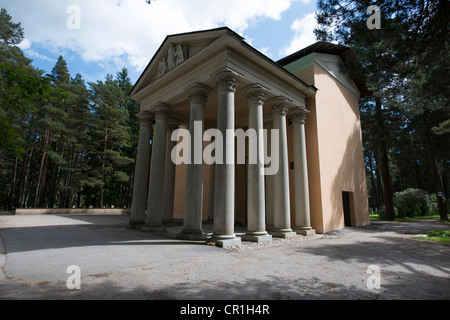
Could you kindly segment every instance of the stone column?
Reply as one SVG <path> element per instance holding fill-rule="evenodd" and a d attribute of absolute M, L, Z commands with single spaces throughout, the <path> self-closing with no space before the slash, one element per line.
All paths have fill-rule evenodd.
<path fill-rule="evenodd" d="M 268 230 L 272 229 L 274 224 L 274 202 L 273 198 L 274 192 L 274 181 L 273 183 L 274 175 L 265 175 L 265 198 L 266 204 L 265 208 L 266 212 L 266 224 Z M 273 128 L 273 113 L 265 116 L 264 126 L 267 131 L 267 140 L 265 144 L 265 152 L 268 156 L 274 154 L 271 147 L 271 131 Z"/>
<path fill-rule="evenodd" d="M 295 237 L 297 234 L 291 230 L 290 213 L 290 204 L 289 181 L 289 170 L 287 142 L 286 114 L 288 109 L 287 102 L 284 98 L 275 98 L 270 101 L 273 108 L 273 129 L 279 131 L 279 137 L 278 146 L 272 145 L 272 152 L 278 152 L 279 162 L 279 170 L 274 177 L 274 227 L 271 233 L 274 236 L 284 238 Z"/>
<path fill-rule="evenodd" d="M 305 235 L 315 235 L 315 230 L 311 228 L 310 215 L 309 191 L 308 182 L 307 159 L 306 149 L 305 126 L 306 117 L 309 112 L 307 109 L 298 107 L 292 110 L 291 117 L 293 125 L 294 162 L 295 210 L 295 231 L 300 234 Z"/>
<path fill-rule="evenodd" d="M 165 174 L 167 129 L 167 121 L 170 111 L 172 108 L 170 105 L 161 103 L 156 107 L 155 112 L 156 122 L 153 143 L 152 157 L 150 173 L 149 191 L 147 205 L 147 219 L 145 227 L 143 229 L 146 231 L 152 231 L 156 232 L 165 231 L 165 227 L 162 222 L 163 214 L 163 207 L 164 187 L 165 183 L 164 179 Z"/>
<path fill-rule="evenodd" d="M 208 222 L 210 223 L 214 221 L 214 201 L 215 181 L 215 163 L 213 163 L 210 167 L 210 184 L 208 196 Z"/>
<path fill-rule="evenodd" d="M 234 232 L 235 196 L 235 139 L 234 135 L 235 125 L 235 94 L 237 86 L 238 75 L 230 70 L 215 73 L 218 91 L 218 118 L 217 125 L 224 138 L 224 159 L 223 163 L 216 163 L 215 174 L 214 216 L 214 229 L 213 240 L 218 246 L 227 247 L 241 244 L 241 239 L 236 237 Z"/>
<path fill-rule="evenodd" d="M 164 182 L 165 180 L 164 194 L 163 217 L 163 224 L 167 226 L 174 223 L 173 213 L 174 207 L 174 192 L 175 188 L 176 166 L 171 157 L 172 150 L 176 147 L 177 142 L 171 140 L 172 135 L 174 131 L 178 129 L 179 126 L 177 122 L 171 120 L 168 124 L 166 150 L 166 156 L 165 175 Z"/>
<path fill-rule="evenodd" d="M 184 209 L 184 226 L 182 232 L 177 236 L 181 239 L 190 240 L 202 240 L 206 239 L 206 234 L 204 234 L 202 229 L 203 177 L 203 143 L 204 121 L 204 108 L 207 101 L 207 97 L 211 90 L 210 88 L 202 84 L 197 83 L 186 90 L 189 92 L 190 106 L 190 122 L 189 129 L 191 138 L 190 157 L 191 163 L 187 165 L 186 182 L 186 191 Z"/>
<path fill-rule="evenodd" d="M 256 163 L 248 163 L 247 172 L 247 223 L 248 229 L 246 235 L 242 238 L 247 241 L 264 242 L 268 242 L 272 241 L 272 236 L 267 233 L 265 219 L 265 203 L 264 146 L 263 121 L 263 106 L 265 98 L 265 89 L 257 85 L 251 85 L 243 89 L 247 96 L 249 104 L 249 130 L 254 130 L 256 133 L 257 141 L 249 141 L 249 161 L 256 155 Z"/>
<path fill-rule="evenodd" d="M 139 140 L 138 145 L 135 171 L 133 192 L 131 212 L 130 220 L 127 228 L 141 228 L 145 223 L 145 213 L 147 205 L 147 197 L 148 177 L 150 154 L 150 142 L 152 131 L 152 126 L 154 118 L 153 114 L 149 112 L 140 112 L 138 115 L 140 126 Z"/>

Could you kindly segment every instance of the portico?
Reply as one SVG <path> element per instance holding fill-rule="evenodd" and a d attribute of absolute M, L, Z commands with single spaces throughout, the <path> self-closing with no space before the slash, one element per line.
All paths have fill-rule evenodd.
<path fill-rule="evenodd" d="M 242 37 L 227 28 L 218 29 L 168 36 L 163 43 L 132 90 L 131 98 L 141 103 L 141 127 L 130 226 L 144 226 L 144 230 L 155 232 L 164 230 L 167 223 L 173 221 L 174 213 L 183 218 L 183 230 L 177 237 L 188 240 L 204 240 L 203 221 L 209 219 L 213 221 L 213 241 L 224 247 L 240 244 L 241 239 L 236 237 L 234 229 L 237 218 L 248 226 L 243 241 L 272 241 L 272 237 L 292 237 L 298 234 L 314 234 L 311 221 L 305 124 L 308 116 L 306 100 L 315 96 L 317 92 L 316 87 L 303 81 L 247 44 Z M 204 141 L 196 141 L 209 128 L 216 128 L 223 136 L 223 149 L 214 151 L 223 155 L 224 161 L 210 165 L 203 162 Z M 172 139 L 176 128 L 183 128 L 190 131 L 189 164 L 175 165 L 170 157 L 177 142 Z M 239 149 L 234 136 L 227 135 L 227 130 L 252 129 L 256 132 L 256 143 L 245 147 L 246 164 L 236 165 Z M 268 174 L 267 165 L 264 161 L 264 156 L 277 155 L 278 171 Z M 293 126 L 293 146 L 289 144 L 287 127 L 290 122 Z M 261 129 L 275 129 L 274 140 L 269 132 L 266 140 Z M 290 186 L 289 174 L 293 169 L 295 177 L 293 181 L 294 192 Z M 295 215 L 291 215 L 291 198 L 295 203 Z M 289 163 L 289 155 L 293 150 L 294 164 Z M 151 159 L 149 155 L 150 140 L 152 144 Z M 249 158 L 257 158 L 256 162 L 249 163 Z M 155 118 L 153 131 L 150 123 Z"/>

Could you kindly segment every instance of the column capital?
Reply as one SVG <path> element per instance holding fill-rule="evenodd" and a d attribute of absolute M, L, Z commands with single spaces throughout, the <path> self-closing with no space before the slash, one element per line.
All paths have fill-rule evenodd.
<path fill-rule="evenodd" d="M 250 104 L 257 104 L 261 105 L 264 104 L 265 98 L 266 93 L 270 90 L 258 84 L 252 84 L 242 89 L 245 95 L 246 95 L 248 100 Z"/>
<path fill-rule="evenodd" d="M 273 105 L 272 108 L 273 114 L 276 115 L 286 116 L 288 109 L 287 105 L 281 104 L 277 104 L 279 105 Z"/>
<path fill-rule="evenodd" d="M 227 68 L 225 68 L 211 75 L 215 77 L 216 82 L 219 92 L 231 92 L 235 93 L 237 88 L 237 82 L 240 77 L 240 75 L 232 70 Z"/>
<path fill-rule="evenodd" d="M 158 120 L 167 120 L 171 111 L 173 108 L 173 106 L 165 103 L 158 103 L 154 108 L 155 118 Z"/>
<path fill-rule="evenodd" d="M 190 102 L 192 104 L 204 104 L 207 102 L 207 98 L 210 93 L 212 89 L 205 85 L 201 83 L 195 83 L 195 84 L 185 89 L 189 94 Z"/>
<path fill-rule="evenodd" d="M 155 116 L 153 113 L 145 111 L 141 111 L 143 112 L 139 112 L 136 116 L 138 117 L 139 121 L 141 127 L 151 127 L 153 123 Z"/>
<path fill-rule="evenodd" d="M 281 96 L 277 97 L 275 97 L 268 100 L 267 102 L 272 108 L 273 114 L 281 115 L 284 116 L 287 114 L 288 108 L 288 103 L 291 101 L 286 98 Z"/>
<path fill-rule="evenodd" d="M 178 129 L 180 125 L 180 123 L 178 121 L 171 119 L 168 120 L 167 128 L 170 133 L 171 133 Z"/>
<path fill-rule="evenodd" d="M 295 108 L 290 110 L 290 118 L 291 118 L 293 123 L 295 124 L 299 123 L 301 124 L 305 124 L 308 112 L 309 113 L 311 112 L 306 109 L 307 108 L 301 107 L 297 107 Z"/>

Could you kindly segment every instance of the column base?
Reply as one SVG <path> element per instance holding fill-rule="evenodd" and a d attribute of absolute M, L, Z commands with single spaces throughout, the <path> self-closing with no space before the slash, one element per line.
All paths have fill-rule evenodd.
<path fill-rule="evenodd" d="M 290 238 L 297 237 L 297 233 L 292 231 L 292 229 L 272 229 L 274 230 L 270 233 L 273 237 L 284 238 Z"/>
<path fill-rule="evenodd" d="M 199 230 L 182 230 L 182 232 L 177 234 L 177 239 L 184 240 L 203 241 L 207 239 L 207 234 L 203 233 L 203 231 Z"/>
<path fill-rule="evenodd" d="M 145 225 L 142 229 L 143 231 L 148 232 L 164 232 L 166 231 L 166 227 L 163 225 Z"/>
<path fill-rule="evenodd" d="M 255 242 L 259 243 L 264 242 L 272 242 L 272 235 L 271 235 L 266 232 L 261 232 L 259 233 L 247 233 L 246 235 L 242 236 L 242 240 L 247 241 Z"/>
<path fill-rule="evenodd" d="M 163 225 L 167 226 L 165 227 L 171 226 L 175 226 L 176 224 L 174 220 L 172 219 L 167 219 L 169 220 L 164 220 L 162 221 Z"/>
<path fill-rule="evenodd" d="M 227 248 L 235 246 L 238 246 L 242 244 L 241 239 L 241 238 L 234 236 L 227 236 L 213 235 L 212 240 L 212 241 L 216 243 L 216 246 L 221 247 L 226 249 Z"/>
<path fill-rule="evenodd" d="M 295 232 L 298 234 L 305 236 L 311 236 L 316 234 L 316 231 L 310 227 L 297 227 L 296 229 L 295 227 Z"/>
<path fill-rule="evenodd" d="M 145 222 L 141 222 L 131 221 L 124 227 L 127 229 L 142 229 L 142 228 L 145 224 Z"/>

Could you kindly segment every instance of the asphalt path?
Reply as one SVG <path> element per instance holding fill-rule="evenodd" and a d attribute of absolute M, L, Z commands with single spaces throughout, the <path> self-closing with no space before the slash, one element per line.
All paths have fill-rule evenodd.
<path fill-rule="evenodd" d="M 401 223 L 395 222 L 377 222 L 366 228 L 350 228 L 302 241 L 239 251 L 222 249 L 201 242 L 176 240 L 176 233 L 181 230 L 179 226 L 171 228 L 165 233 L 149 233 L 125 228 L 128 216 L 16 216 L 1 214 L 0 219 L 0 300 L 32 300 L 36 299 L 77 300 L 251 300 L 320 300 L 324 299 L 367 300 L 415 299 L 420 300 L 448 300 L 450 296 L 450 246 L 416 239 L 415 235 L 434 229 L 450 229 L 449 225 L 429 221 Z M 236 226 L 236 233 L 245 232 L 245 228 Z M 205 231 L 209 232 L 212 226 L 205 224 Z"/>

